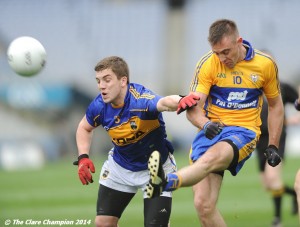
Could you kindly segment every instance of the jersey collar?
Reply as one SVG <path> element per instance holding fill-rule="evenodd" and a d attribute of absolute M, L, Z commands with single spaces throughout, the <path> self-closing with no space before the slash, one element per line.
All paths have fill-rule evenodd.
<path fill-rule="evenodd" d="M 250 43 L 248 41 L 244 40 L 243 41 L 243 46 L 245 46 L 247 51 L 246 55 L 244 59 L 244 60 L 248 61 L 253 59 L 254 55 L 255 55 L 254 50 Z"/>

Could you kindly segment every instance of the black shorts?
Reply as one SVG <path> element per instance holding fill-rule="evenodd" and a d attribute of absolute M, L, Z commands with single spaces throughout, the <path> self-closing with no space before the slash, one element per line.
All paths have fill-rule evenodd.
<path fill-rule="evenodd" d="M 266 157 L 264 156 L 264 152 L 268 146 L 268 144 L 269 136 L 267 135 L 263 136 L 261 136 L 257 144 L 256 149 L 257 158 L 258 160 L 259 169 L 262 173 L 265 169 Z M 286 133 L 284 132 L 282 132 L 282 134 L 280 138 L 278 153 L 281 158 L 284 159 L 284 155 L 286 140 Z"/>
<path fill-rule="evenodd" d="M 98 191 L 97 208 L 97 215 L 103 215 L 112 216 L 120 218 L 123 212 L 132 199 L 135 195 L 135 193 L 129 193 L 123 192 L 109 188 L 101 184 Z M 156 198 L 150 199 L 144 199 L 144 226 L 152 227 L 157 226 L 167 227 L 168 225 L 171 212 L 172 202 L 172 197 L 165 197 L 161 196 Z"/>

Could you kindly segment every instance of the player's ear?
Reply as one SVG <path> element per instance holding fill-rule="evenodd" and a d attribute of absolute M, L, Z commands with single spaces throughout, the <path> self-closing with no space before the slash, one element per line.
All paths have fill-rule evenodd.
<path fill-rule="evenodd" d="M 237 43 L 242 43 L 243 41 L 242 37 L 240 37 L 237 39 Z"/>
<path fill-rule="evenodd" d="M 123 76 L 121 79 L 121 81 L 123 86 L 127 85 L 127 80 L 128 80 L 126 76 Z"/>

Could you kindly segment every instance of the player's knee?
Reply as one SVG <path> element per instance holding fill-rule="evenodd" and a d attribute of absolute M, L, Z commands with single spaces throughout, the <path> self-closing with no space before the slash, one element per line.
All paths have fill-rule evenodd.
<path fill-rule="evenodd" d="M 98 227 L 117 227 L 118 225 L 118 218 L 110 216 L 96 216 L 95 221 L 95 226 Z"/>
<path fill-rule="evenodd" d="M 295 182 L 294 189 L 298 196 L 300 196 L 300 184 L 299 186 L 300 182 L 299 181 L 297 185 L 297 182 Z"/>
<path fill-rule="evenodd" d="M 300 170 L 298 170 L 295 181 L 294 188 L 298 196 L 300 196 Z"/>
<path fill-rule="evenodd" d="M 206 154 L 202 156 L 200 160 L 199 158 L 198 161 L 200 161 L 199 165 L 202 165 L 204 167 L 206 172 L 214 172 L 214 171 L 219 169 L 221 167 L 217 164 L 219 164 L 219 161 L 216 156 L 215 156 L 211 154 Z M 194 163 L 197 164 L 197 162 Z"/>
<path fill-rule="evenodd" d="M 197 210 L 200 217 L 203 218 L 209 216 L 215 211 L 216 207 L 213 201 L 208 200 L 210 199 L 204 198 L 206 199 L 199 197 L 198 198 L 194 198 L 194 205 L 196 209 Z"/>

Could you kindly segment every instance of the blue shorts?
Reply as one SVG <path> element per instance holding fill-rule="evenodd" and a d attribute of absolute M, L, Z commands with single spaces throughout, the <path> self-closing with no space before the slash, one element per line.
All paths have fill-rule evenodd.
<path fill-rule="evenodd" d="M 252 153 L 255 149 L 258 138 L 256 133 L 253 131 L 242 127 L 234 126 L 225 126 L 220 134 L 211 140 L 205 137 L 204 130 L 199 131 L 194 140 L 191 147 L 190 156 L 191 161 L 194 162 L 202 156 L 210 147 L 219 142 L 222 141 L 228 142 L 233 148 L 234 152 L 234 157 L 232 162 L 228 168 L 227 168 L 231 173 L 234 177 L 237 174 L 244 164 L 247 159 L 251 157 Z"/>

